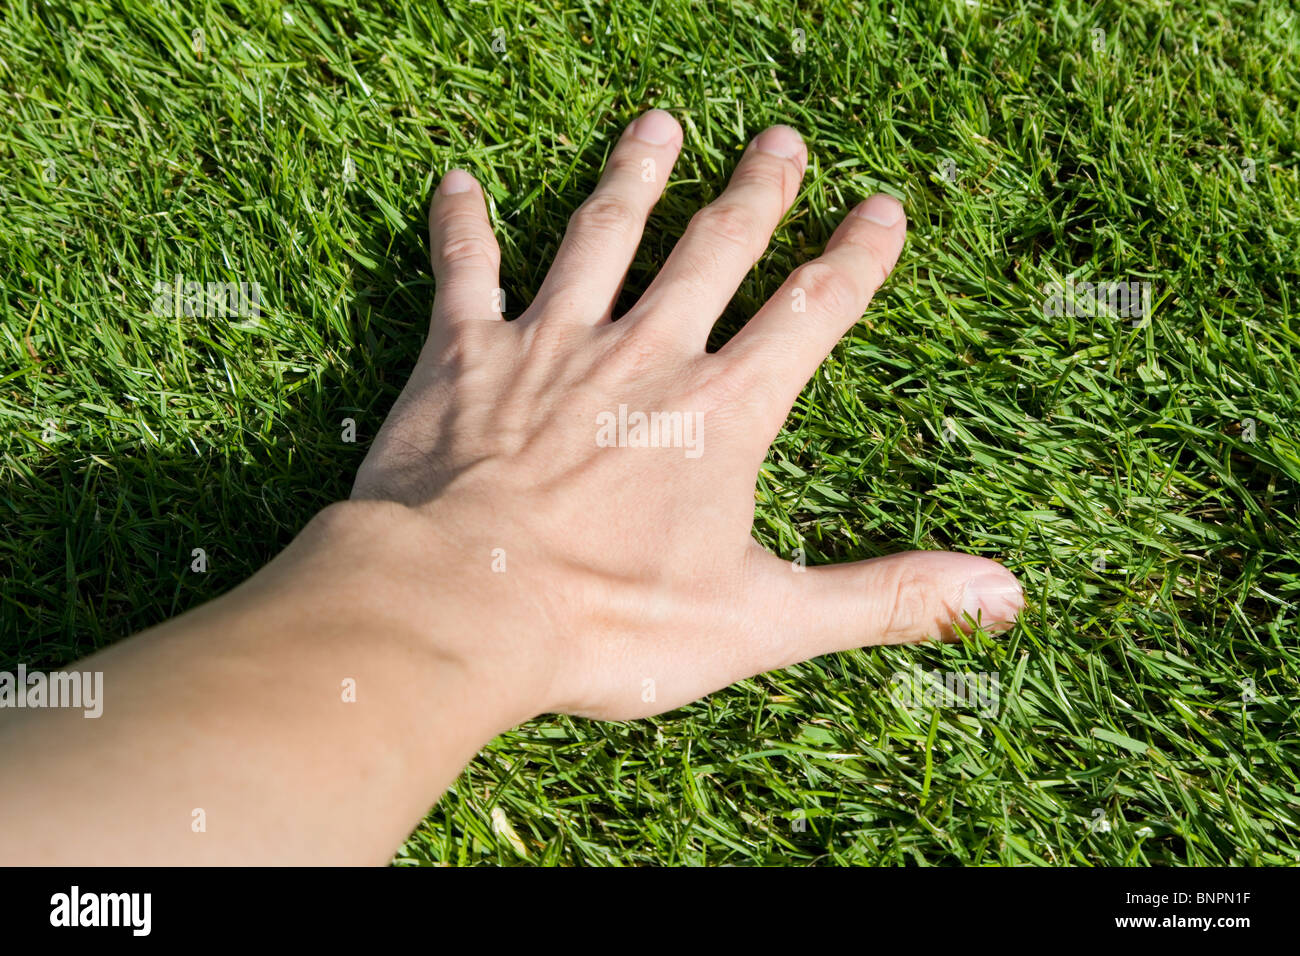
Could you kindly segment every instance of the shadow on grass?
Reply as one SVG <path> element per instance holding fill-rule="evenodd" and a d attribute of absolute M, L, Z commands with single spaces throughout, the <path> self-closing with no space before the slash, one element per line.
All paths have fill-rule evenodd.
<path fill-rule="evenodd" d="M 414 278 L 407 269 L 412 257 L 427 258 L 422 218 L 401 236 L 397 248 L 376 215 L 362 250 L 381 268 L 357 275 L 348 306 L 344 363 L 323 363 L 275 405 L 269 423 L 267 408 L 250 401 L 227 421 L 204 421 L 193 448 L 185 436 L 157 445 L 147 436 L 114 449 L 101 431 L 83 430 L 94 439 L 71 436 L 48 444 L 28 477 L 14 478 L 0 492 L 0 569 L 0 670 L 12 670 L 20 661 L 33 669 L 58 667 L 227 592 L 266 563 L 325 505 L 347 497 L 365 451 L 414 364 L 426 330 L 432 280 L 426 270 Z M 302 321 L 325 323 L 308 302 L 288 299 L 277 310 Z M 356 420 L 356 442 L 343 441 L 344 418 Z M 247 348 L 259 349 L 262 338 L 255 331 L 246 335 Z M 197 572 L 195 549 L 203 549 L 207 570 Z M 216 403 L 235 401 L 224 391 Z"/>

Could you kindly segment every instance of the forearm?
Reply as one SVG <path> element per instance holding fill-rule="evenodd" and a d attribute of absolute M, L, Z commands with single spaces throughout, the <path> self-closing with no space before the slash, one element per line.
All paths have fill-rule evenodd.
<path fill-rule="evenodd" d="M 77 670 L 103 671 L 103 714 L 89 719 L 76 709 L 0 711 L 0 817 L 14 823 L 0 849 L 5 863 L 383 863 L 480 746 L 529 713 L 506 679 L 465 659 L 466 642 L 451 630 L 462 626 L 466 586 L 457 580 L 456 558 L 388 514 L 394 505 L 349 503 L 323 512 L 273 563 L 228 595 L 78 663 Z M 448 596 L 439 581 L 461 593 Z"/>

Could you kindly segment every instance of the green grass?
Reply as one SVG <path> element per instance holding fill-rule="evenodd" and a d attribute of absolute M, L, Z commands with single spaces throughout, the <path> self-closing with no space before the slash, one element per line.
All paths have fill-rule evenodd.
<path fill-rule="evenodd" d="M 416 357 L 433 293 L 424 234 L 428 193 L 448 165 L 466 165 L 489 188 L 511 315 L 537 290 L 569 213 L 585 197 L 620 127 L 647 106 L 669 107 L 685 125 L 685 151 L 630 275 L 624 307 L 643 289 L 694 209 L 718 194 L 747 139 L 778 120 L 804 132 L 812 157 L 802 197 L 716 330 L 723 342 L 799 262 L 814 256 L 851 202 L 881 187 L 904 198 L 912 226 L 906 252 L 886 291 L 804 391 L 759 480 L 756 536 L 783 555 L 805 546 L 811 561 L 851 560 L 910 547 L 950 547 L 1002 558 L 1023 577 L 1029 603 L 1020 626 L 1000 640 L 835 655 L 752 680 L 658 719 L 615 725 L 549 717 L 495 740 L 397 853 L 398 862 L 523 863 L 491 821 L 501 810 L 534 863 L 1300 864 L 1298 703 L 1300 299 L 1300 15 L 1281 2 L 921 3 L 477 3 L 445 11 L 425 2 L 12 3 L 0 17 L 0 280 L 5 284 L 0 329 L 0 668 L 59 665 L 227 590 L 266 560 L 321 506 L 340 497 Z M 1152 282 L 1153 320 L 1043 316 L 1043 284 L 1064 276 Z M 155 279 L 191 280 L 260 282 L 266 304 L 257 322 L 151 315 Z M 909 667 L 999 675 L 997 716 L 952 707 L 911 710 L 890 693 L 891 674 Z M 190 573 L 193 547 L 208 550 L 208 574 Z M 358 443 L 340 441 L 342 419 L 357 420 Z"/>

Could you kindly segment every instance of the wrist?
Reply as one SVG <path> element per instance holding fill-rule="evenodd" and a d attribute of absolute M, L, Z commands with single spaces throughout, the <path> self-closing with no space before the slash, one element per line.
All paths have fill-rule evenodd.
<path fill-rule="evenodd" d="M 402 642 L 414 648 L 415 669 L 401 678 L 465 697 L 488 739 L 543 711 L 549 670 L 543 653 L 545 621 L 515 589 L 510 575 L 493 573 L 491 548 L 466 543 L 465 536 L 442 527 L 431 513 L 394 502 L 365 500 L 333 503 L 313 518 L 277 562 L 284 558 L 300 581 L 307 581 L 323 611 L 358 622 L 356 640 Z"/>

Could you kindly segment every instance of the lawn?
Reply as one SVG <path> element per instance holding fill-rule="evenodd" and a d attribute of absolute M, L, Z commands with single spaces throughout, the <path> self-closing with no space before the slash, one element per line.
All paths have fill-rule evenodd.
<path fill-rule="evenodd" d="M 645 107 L 669 108 L 685 126 L 685 149 L 627 282 L 624 309 L 645 286 L 696 208 L 718 195 L 748 138 L 775 121 L 800 128 L 810 148 L 802 196 L 714 332 L 715 346 L 738 328 L 795 265 L 816 255 L 847 206 L 880 188 L 903 198 L 911 222 L 908 246 L 885 290 L 802 393 L 758 480 L 754 534 L 772 550 L 822 564 L 929 546 L 997 556 L 1022 576 L 1029 604 L 1019 625 L 1001 638 L 833 655 L 748 681 L 657 719 L 623 723 L 540 718 L 489 745 L 395 855 L 398 864 L 1300 864 L 1300 528 L 1300 318 L 1300 15 L 1285 2 L 1172 2 L 654 3 L 249 2 L 10 2 L 0 16 L 0 351 L 0 669 L 56 667 L 230 589 L 282 547 L 319 507 L 340 498 L 419 352 L 433 291 L 424 215 L 432 186 L 450 165 L 466 166 L 487 186 L 502 251 L 508 317 L 537 291 L 569 214 L 589 191 L 617 132 Z M 178 283 L 257 284 L 258 309 L 190 316 L 167 291 Z M 1135 317 L 1087 297 L 1061 309 L 1047 290 L 1066 283 L 1146 283 L 1150 307 Z M 991 708 L 915 691 L 925 675 L 961 675 L 997 691 Z"/>

